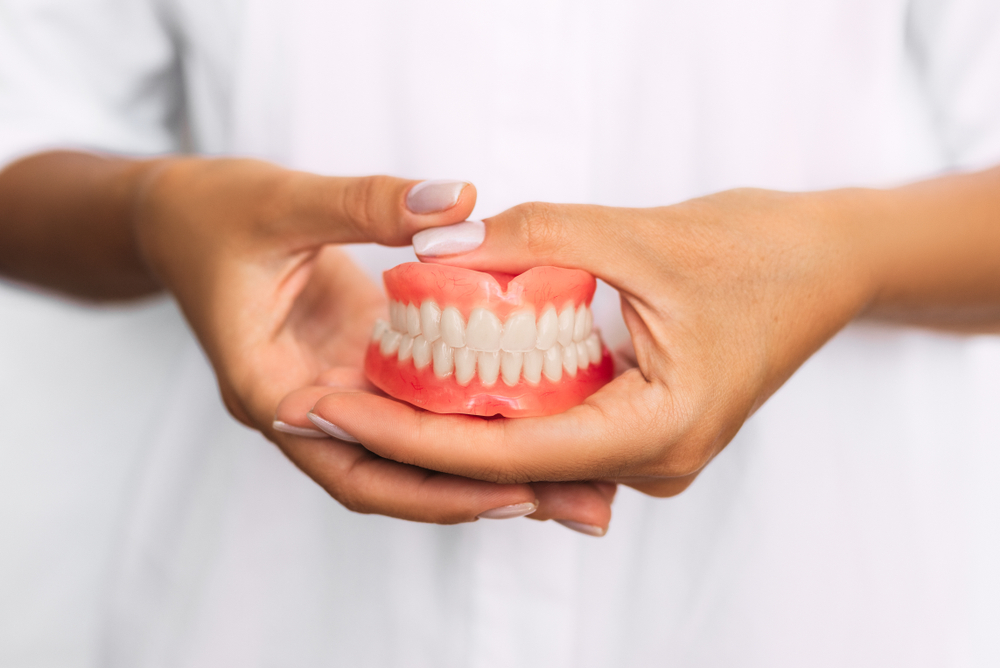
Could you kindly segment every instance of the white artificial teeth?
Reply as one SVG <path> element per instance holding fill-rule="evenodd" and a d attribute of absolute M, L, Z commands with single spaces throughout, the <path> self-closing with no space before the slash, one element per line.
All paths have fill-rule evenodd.
<path fill-rule="evenodd" d="M 420 307 L 420 318 L 421 334 L 430 342 L 437 340 L 440 336 L 440 326 L 442 314 L 439 306 L 434 301 L 428 300 L 422 303 Z"/>
<path fill-rule="evenodd" d="M 585 333 L 585 337 L 589 337 L 593 330 L 593 318 L 594 320 L 593 312 L 590 308 L 586 308 L 586 312 Z"/>
<path fill-rule="evenodd" d="M 448 345 L 454 348 L 464 347 L 466 345 L 465 328 L 465 324 L 460 312 L 455 307 L 448 307 L 443 310 L 441 320 L 441 339 Z"/>
<path fill-rule="evenodd" d="M 525 353 L 523 365 L 523 374 L 526 381 L 532 384 L 536 384 L 540 382 L 544 359 L 544 351 L 537 349 Z"/>
<path fill-rule="evenodd" d="M 409 335 L 404 335 L 399 343 L 398 354 L 398 362 L 404 362 L 411 358 L 414 338 Z"/>
<path fill-rule="evenodd" d="M 580 342 L 584 340 L 589 333 L 587 330 L 587 314 L 589 310 L 585 304 L 581 304 L 576 310 L 574 319 L 573 338 L 574 342 Z"/>
<path fill-rule="evenodd" d="M 381 338 L 384 333 L 389 327 L 389 323 L 381 319 L 377 319 L 374 325 L 372 335 L 372 341 L 381 341 Z"/>
<path fill-rule="evenodd" d="M 579 369 L 586 369 L 590 364 L 590 362 L 588 350 L 584 341 L 581 341 L 574 344 L 577 351 L 577 364 Z"/>
<path fill-rule="evenodd" d="M 390 316 L 391 328 L 396 331 L 402 333 L 406 331 L 406 322 L 405 307 L 402 303 L 392 300 L 394 301 L 390 301 Z"/>
<path fill-rule="evenodd" d="M 433 370 L 435 377 L 442 378 L 452 374 L 454 365 L 453 352 L 453 348 L 444 341 L 440 339 L 432 344 Z"/>
<path fill-rule="evenodd" d="M 524 354 L 520 352 L 508 352 L 506 351 L 501 353 L 501 375 L 504 383 L 510 386 L 514 386 L 519 382 L 522 368 Z"/>
<path fill-rule="evenodd" d="M 395 354 L 397 351 L 403 335 L 400 332 L 390 329 L 383 333 L 380 344 L 380 353 L 385 356 Z"/>
<path fill-rule="evenodd" d="M 592 364 L 598 364 L 602 358 L 602 348 L 599 336 L 596 332 L 592 332 L 588 337 L 585 342 L 588 352 L 588 356 Z"/>
<path fill-rule="evenodd" d="M 494 384 L 498 377 L 500 365 L 500 354 L 497 352 L 479 352 L 477 355 L 477 363 L 479 376 L 480 380 L 484 386 L 489 386 Z"/>
<path fill-rule="evenodd" d="M 466 345 L 470 348 L 477 351 L 495 352 L 500 350 L 502 326 L 498 317 L 487 309 L 477 308 L 471 312 L 466 331 Z"/>
<path fill-rule="evenodd" d="M 524 353 L 535 349 L 537 338 L 537 329 L 533 311 L 523 310 L 511 314 L 507 319 L 503 327 L 503 332 L 500 345 L 503 351 Z"/>
<path fill-rule="evenodd" d="M 454 352 L 455 376 L 458 383 L 463 386 L 467 385 L 475 375 L 477 353 L 471 350 L 467 347 L 455 349 Z"/>
<path fill-rule="evenodd" d="M 414 337 L 421 334 L 420 311 L 414 304 L 408 304 L 406 308 L 406 331 L 409 335 Z"/>
<path fill-rule="evenodd" d="M 575 317 L 575 313 L 572 304 L 567 304 L 558 316 L 558 334 L 557 339 L 560 345 L 565 346 L 572 342 Z"/>
<path fill-rule="evenodd" d="M 566 372 L 573 378 L 576 374 L 578 365 L 577 360 L 577 348 L 573 343 L 564 347 L 563 348 L 563 366 Z"/>
<path fill-rule="evenodd" d="M 563 368 L 562 353 L 562 347 L 557 344 L 544 351 L 543 372 L 546 377 L 553 382 L 557 382 L 561 380 Z"/>
<path fill-rule="evenodd" d="M 422 334 L 414 338 L 412 346 L 412 356 L 414 365 L 418 370 L 425 368 L 430 364 L 432 357 L 431 342 L 426 339 Z"/>
<path fill-rule="evenodd" d="M 549 306 L 545 311 L 537 323 L 537 340 L 536 347 L 540 350 L 545 351 L 552 347 L 557 341 L 559 326 L 555 307 Z"/>

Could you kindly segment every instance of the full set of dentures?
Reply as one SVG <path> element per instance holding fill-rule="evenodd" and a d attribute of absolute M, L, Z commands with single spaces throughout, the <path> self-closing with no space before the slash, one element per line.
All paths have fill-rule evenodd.
<path fill-rule="evenodd" d="M 419 370 L 430 366 L 437 378 L 444 379 L 452 375 L 459 385 L 466 386 L 477 376 L 483 386 L 492 386 L 499 379 L 512 387 L 523 381 L 538 385 L 543 375 L 550 381 L 559 382 L 564 375 L 575 377 L 578 371 L 601 361 L 604 352 L 599 336 L 593 329 L 593 314 L 585 304 L 564 304 L 560 311 L 552 304 L 545 306 L 536 320 L 535 309 L 522 309 L 509 314 L 504 322 L 491 310 L 481 307 L 472 309 L 467 322 L 458 308 L 450 306 L 441 307 L 436 301 L 428 299 L 419 304 L 390 301 L 390 322 L 377 320 L 373 332 L 373 341 L 379 341 L 379 352 L 386 357 L 395 357 L 399 364 L 412 364 Z"/>

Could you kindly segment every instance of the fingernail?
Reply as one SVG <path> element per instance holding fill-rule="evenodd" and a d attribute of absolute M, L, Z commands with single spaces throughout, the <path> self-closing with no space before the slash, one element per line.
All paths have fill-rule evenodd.
<path fill-rule="evenodd" d="M 480 519 L 492 519 L 497 520 L 518 518 L 528 515 L 536 511 L 538 507 L 538 502 L 527 502 L 518 504 L 509 505 L 496 508 L 481 513 L 478 517 Z"/>
<path fill-rule="evenodd" d="M 456 204 L 463 189 L 469 184 L 463 181 L 445 180 L 428 180 L 417 184 L 407 193 L 406 204 L 408 209 L 412 212 L 418 214 L 425 214 L 445 211 Z"/>
<path fill-rule="evenodd" d="M 321 439 L 328 438 L 327 434 L 319 430 L 291 425 L 282 421 L 276 420 L 271 424 L 275 431 L 302 437 Z"/>
<path fill-rule="evenodd" d="M 556 520 L 556 522 L 569 529 L 589 536 L 598 537 L 603 537 L 607 531 L 599 526 L 584 524 L 584 523 L 568 520 Z"/>
<path fill-rule="evenodd" d="M 361 442 L 338 426 L 326 420 L 311 412 L 307 414 L 308 419 L 320 429 L 327 434 L 345 442 L 359 443 Z"/>
<path fill-rule="evenodd" d="M 485 224 L 480 221 L 466 221 L 448 226 L 426 229 L 414 235 L 412 241 L 414 251 L 418 256 L 435 257 L 465 253 L 476 249 L 483 243 L 485 236 Z"/>

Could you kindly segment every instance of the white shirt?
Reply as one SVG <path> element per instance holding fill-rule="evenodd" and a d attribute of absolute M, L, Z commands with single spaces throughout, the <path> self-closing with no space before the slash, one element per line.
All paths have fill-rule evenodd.
<path fill-rule="evenodd" d="M 992 337 L 961 337 L 870 325 L 849 327 L 802 368 L 682 496 L 664 501 L 620 491 L 610 533 L 599 541 L 527 519 L 444 528 L 349 514 L 303 477 L 271 445 L 225 416 L 209 368 L 170 304 L 96 312 L 7 289 L 0 302 L 0 659 L 2 665 L 171 667 L 262 666 L 980 666 L 1000 663 L 1000 485 L 1000 344 Z M 852 185 L 890 185 L 955 168 L 974 168 L 1000 161 L 1000 5 L 990 0 L 780 0 L 468 2 L 322 2 L 318 0 L 0 0 L 0 162 L 50 146 L 89 147 L 140 154 L 180 150 L 254 155 L 321 173 L 469 179 L 479 188 L 478 218 L 530 199 L 632 206 L 665 204 L 738 185 L 800 190 Z M 373 273 L 409 257 L 408 252 L 358 246 L 354 253 Z M 616 332 L 614 296 L 605 291 L 595 311 Z"/>

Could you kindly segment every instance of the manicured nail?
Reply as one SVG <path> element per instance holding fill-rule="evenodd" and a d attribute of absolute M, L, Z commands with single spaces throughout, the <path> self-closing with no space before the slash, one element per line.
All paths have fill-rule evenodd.
<path fill-rule="evenodd" d="M 467 221 L 447 226 L 427 229 L 417 233 L 413 237 L 412 242 L 415 253 L 419 256 L 436 257 L 465 253 L 476 249 L 483 243 L 485 236 L 485 224 L 480 221 Z"/>
<path fill-rule="evenodd" d="M 311 412 L 307 414 L 308 419 L 320 429 L 327 434 L 345 442 L 359 443 L 361 442 L 338 426 L 326 420 Z"/>
<path fill-rule="evenodd" d="M 445 211 L 456 204 L 463 189 L 469 184 L 463 181 L 443 180 L 428 180 L 420 183 L 411 188 L 406 199 L 407 208 L 412 212 L 418 214 L 425 214 Z"/>
<path fill-rule="evenodd" d="M 496 508 L 481 513 L 478 517 L 480 519 L 493 519 L 497 520 L 519 518 L 530 514 L 536 511 L 538 507 L 538 502 L 527 502 L 518 504 L 509 505 Z"/>
<path fill-rule="evenodd" d="M 584 524 L 584 523 L 568 520 L 556 520 L 556 522 L 569 529 L 589 536 L 598 537 L 603 537 L 607 531 L 599 526 Z"/>
<path fill-rule="evenodd" d="M 309 438 L 324 439 L 330 437 L 325 433 L 315 429 L 291 425 L 282 421 L 276 420 L 271 424 L 274 430 L 280 432 L 297 436 Z"/>

